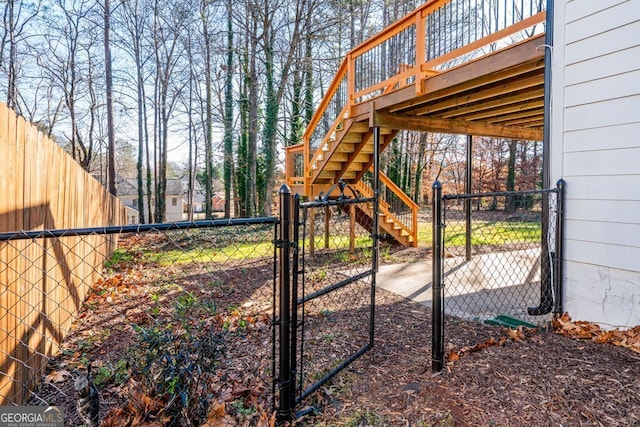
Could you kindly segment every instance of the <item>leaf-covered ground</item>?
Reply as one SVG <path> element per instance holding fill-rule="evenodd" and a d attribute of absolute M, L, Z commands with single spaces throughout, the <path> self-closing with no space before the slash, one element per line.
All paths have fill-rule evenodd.
<path fill-rule="evenodd" d="M 65 407 L 66 426 L 82 425 L 75 408 L 76 396 L 72 382 L 91 362 L 93 378 L 100 392 L 102 425 L 114 426 L 207 425 L 273 425 L 271 377 L 272 266 L 267 263 L 239 268 L 231 260 L 224 270 L 228 281 L 202 286 L 205 278 L 196 271 L 159 290 L 157 280 L 172 274 L 170 270 L 189 266 L 137 264 L 135 257 L 115 267 L 109 278 L 96 284 L 74 328 L 55 359 L 51 360 L 35 400 Z M 304 402 L 313 411 L 295 423 L 299 425 L 350 426 L 530 426 L 619 426 L 640 425 L 640 354 L 612 335 L 606 338 L 588 326 L 563 318 L 557 330 L 512 331 L 452 318 L 446 318 L 446 340 L 450 361 L 441 374 L 431 373 L 431 309 L 380 289 L 376 294 L 375 347 Z M 327 305 L 326 310 L 342 317 L 338 321 L 349 322 L 349 312 Z M 391 262 L 407 261 L 411 256 L 400 254 L 387 260 Z M 339 340 L 326 340 L 327 349 L 341 345 Z M 637 333 L 627 333 L 625 343 L 633 343 Z M 576 328 L 593 332 L 563 335 Z M 424 249 L 411 255 L 426 256 Z"/>
<path fill-rule="evenodd" d="M 379 292 L 376 347 L 320 393 L 315 400 L 324 411 L 306 422 L 310 425 L 467 426 L 621 426 L 640 425 L 640 353 L 608 343 L 600 344 L 591 339 L 576 340 L 550 330 L 521 333 L 452 318 L 446 319 L 447 343 L 453 355 L 466 348 L 458 358 L 453 357 L 441 374 L 433 375 L 431 368 L 431 326 L 429 309 L 395 295 Z M 498 345 L 485 345 L 495 341 Z"/>

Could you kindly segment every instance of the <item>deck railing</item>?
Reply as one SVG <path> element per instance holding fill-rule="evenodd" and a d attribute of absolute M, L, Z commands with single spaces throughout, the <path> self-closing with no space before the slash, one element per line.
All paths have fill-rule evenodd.
<path fill-rule="evenodd" d="M 381 172 L 379 191 L 380 201 L 379 208 L 383 215 L 393 219 L 395 224 L 399 226 L 409 235 L 413 237 L 413 242 L 417 243 L 418 239 L 418 214 L 419 206 L 396 185 L 388 176 Z M 359 191 L 366 197 L 373 197 L 372 180 L 372 173 L 369 171 L 364 174 L 362 179 L 357 183 L 355 188 Z"/>
<path fill-rule="evenodd" d="M 297 144 L 295 145 L 286 147 L 285 149 L 286 163 L 285 161 L 286 169 L 285 168 L 286 183 L 291 187 L 304 185 L 304 176 L 305 160 L 304 156 L 305 148 L 305 144 Z"/>

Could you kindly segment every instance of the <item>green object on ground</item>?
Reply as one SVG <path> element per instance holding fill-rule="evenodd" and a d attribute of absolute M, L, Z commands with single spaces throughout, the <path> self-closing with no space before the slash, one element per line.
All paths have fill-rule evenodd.
<path fill-rule="evenodd" d="M 508 316 L 504 315 L 499 315 L 493 318 L 485 320 L 484 323 L 491 325 L 497 326 L 501 326 L 505 327 L 514 328 L 521 326 L 529 328 L 536 328 L 537 326 L 533 324 Z"/>

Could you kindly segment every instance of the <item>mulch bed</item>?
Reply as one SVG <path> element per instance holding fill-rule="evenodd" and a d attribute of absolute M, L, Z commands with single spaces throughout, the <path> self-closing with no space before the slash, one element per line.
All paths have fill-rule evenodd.
<path fill-rule="evenodd" d="M 377 309 L 377 336 L 375 348 L 351 366 L 346 373 L 334 381 L 341 393 L 335 396 L 336 385 L 326 387 L 316 398 L 323 412 L 306 422 L 310 425 L 469 426 L 532 426 L 569 425 L 621 426 L 640 425 L 640 354 L 612 345 L 568 338 L 550 330 L 539 330 L 526 336 L 523 342 L 514 341 L 504 329 L 452 318 L 446 318 L 446 341 L 449 347 L 458 349 L 483 343 L 492 338 L 499 342 L 502 337 L 506 338 L 504 345 L 492 346 L 464 355 L 454 363 L 449 363 L 441 373 L 433 374 L 431 368 L 431 333 L 430 310 L 396 295 L 380 291 Z"/>
<path fill-rule="evenodd" d="M 431 314 L 429 308 L 382 290 L 377 290 L 375 347 L 315 393 L 304 404 L 316 410 L 296 421 L 296 425 L 353 426 L 477 426 L 526 426 L 571 425 L 618 426 L 640 425 L 640 354 L 627 348 L 565 337 L 552 330 L 538 330 L 515 336 L 502 328 L 446 317 L 446 346 L 454 352 L 475 346 L 480 351 L 464 351 L 439 374 L 431 371 Z M 208 294 L 196 285 L 198 275 L 179 282 L 180 288 L 215 300 L 217 309 L 212 312 L 188 310 L 183 313 L 188 322 L 179 324 L 178 329 L 196 325 L 191 333 L 199 339 L 198 330 L 220 338 L 215 361 L 201 361 L 211 369 L 204 373 L 194 370 L 192 376 L 198 378 L 199 384 L 189 384 L 191 410 L 169 416 L 170 394 L 153 388 L 159 377 L 145 378 L 141 370 L 132 368 L 149 352 L 136 326 L 149 329 L 154 323 L 148 311 L 154 307 L 155 315 L 175 309 L 176 296 L 151 303 L 157 290 L 149 276 L 152 265 L 140 270 L 127 267 L 118 272 L 120 278 L 98 284 L 57 357 L 51 361 L 33 402 L 45 402 L 65 407 L 66 425 L 82 425 L 75 411 L 76 396 L 72 383 L 90 360 L 94 371 L 112 372 L 113 376 L 104 378 L 99 387 L 103 425 L 231 425 L 269 425 L 273 423 L 271 408 L 271 303 L 272 293 L 269 265 L 256 269 L 251 279 L 237 277 L 231 285 L 218 286 Z M 395 262 L 428 255 L 423 248 L 414 254 L 398 253 L 391 260 Z M 495 341 L 500 345 L 482 346 Z M 173 330 L 178 336 L 184 330 Z"/>

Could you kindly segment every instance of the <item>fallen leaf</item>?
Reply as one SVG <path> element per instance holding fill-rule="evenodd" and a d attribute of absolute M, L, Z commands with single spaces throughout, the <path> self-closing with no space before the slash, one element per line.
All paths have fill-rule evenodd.
<path fill-rule="evenodd" d="M 610 342 L 612 339 L 614 335 L 612 331 L 608 331 L 610 332 L 604 332 L 599 334 L 594 337 L 594 341 L 597 343 L 603 343 Z"/>
<path fill-rule="evenodd" d="M 599 325 L 585 321 L 575 321 L 574 323 L 566 312 L 563 315 L 552 320 L 552 324 L 556 333 L 572 338 L 583 339 L 590 339 L 599 344 L 609 343 L 621 347 L 629 348 L 633 351 L 640 352 L 640 338 L 637 337 L 640 332 L 640 325 L 625 331 L 622 331 L 617 328 L 609 331 L 602 331 Z"/>
<path fill-rule="evenodd" d="M 63 370 L 57 370 L 59 371 L 54 371 L 48 374 L 45 379 L 46 381 L 54 383 L 58 383 L 65 382 L 67 378 L 68 378 L 72 377 L 72 375 L 69 371 Z"/>
<path fill-rule="evenodd" d="M 203 426 L 214 427 L 223 427 L 236 425 L 234 419 L 226 414 L 226 404 L 219 400 L 215 400 L 212 404 L 208 414 L 207 415 L 207 419 Z"/>
<path fill-rule="evenodd" d="M 276 414 L 275 412 L 270 416 L 268 416 L 267 413 L 262 413 L 257 423 L 257 427 L 275 427 L 276 418 Z"/>
<path fill-rule="evenodd" d="M 517 329 L 507 328 L 507 333 L 510 339 L 514 341 L 523 343 L 525 342 L 524 335 L 521 329 L 519 328 Z"/>

